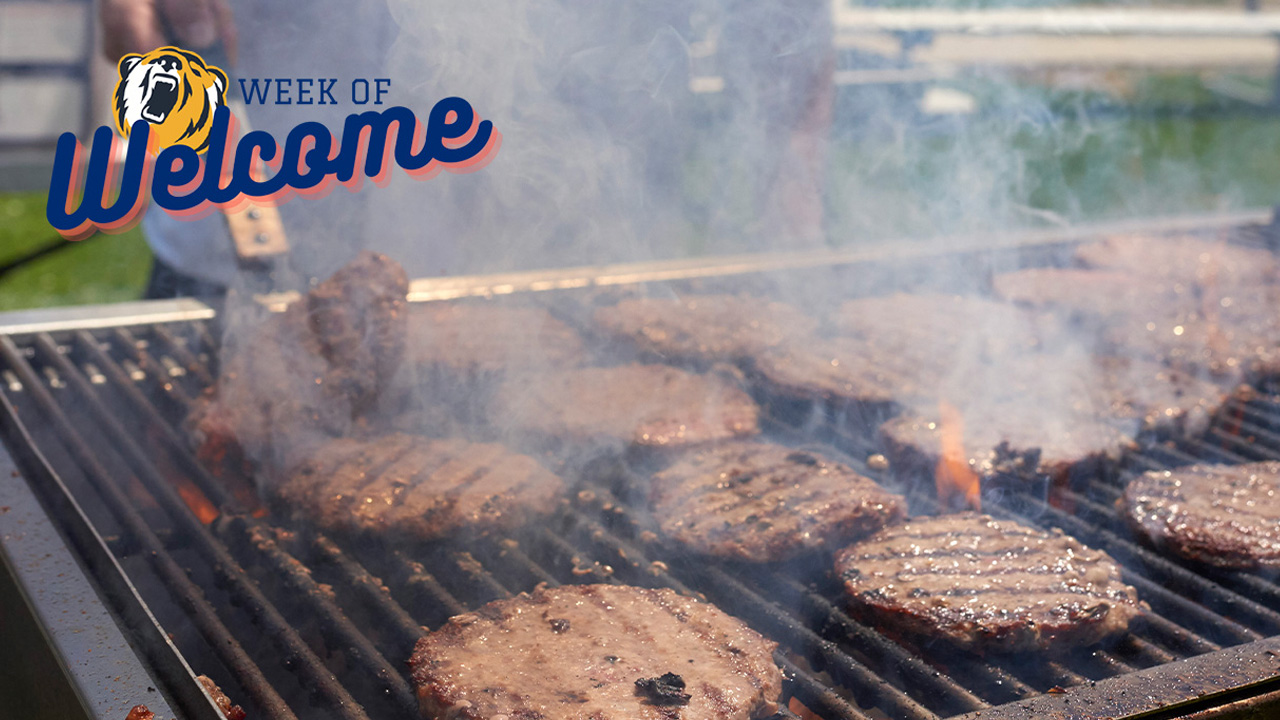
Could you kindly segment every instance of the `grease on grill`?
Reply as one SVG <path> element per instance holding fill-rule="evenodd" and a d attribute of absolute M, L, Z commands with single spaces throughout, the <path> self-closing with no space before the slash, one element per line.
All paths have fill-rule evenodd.
<path fill-rule="evenodd" d="M 126 720 L 153 720 L 155 716 L 153 712 L 145 705 L 136 705 L 131 709 L 126 717 Z"/>
<path fill-rule="evenodd" d="M 684 680 L 680 675 L 668 672 L 658 677 L 637 679 L 635 683 L 637 695 L 645 697 L 654 705 L 687 705 L 692 697 L 684 691 L 686 684 Z"/>

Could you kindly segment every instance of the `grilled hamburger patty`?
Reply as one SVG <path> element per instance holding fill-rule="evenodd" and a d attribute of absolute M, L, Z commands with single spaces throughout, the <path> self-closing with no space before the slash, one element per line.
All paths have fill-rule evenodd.
<path fill-rule="evenodd" d="M 1272 310 L 1280 301 L 1280 285 L 1267 284 L 1257 280 L 1235 284 L 1199 285 L 1191 273 L 1186 277 L 1141 274 L 1137 272 L 1070 268 L 1026 269 L 997 276 L 993 281 L 997 295 L 1013 302 L 1054 311 L 1072 320 L 1083 335 L 1102 350 L 1127 356 L 1144 357 L 1223 382 L 1280 374 L 1280 318 Z"/>
<path fill-rule="evenodd" d="M 1116 352 L 1149 357 L 1186 371 L 1224 383 L 1256 380 L 1280 375 L 1280 315 L 1273 310 L 1280 305 L 1280 286 L 1275 287 L 1235 288 L 1228 295 L 1204 297 L 1196 304 L 1171 304 L 1147 313 L 1121 313 L 1109 321 L 1103 331 L 1102 342 Z"/>
<path fill-rule="evenodd" d="M 769 392 L 779 396 L 799 399 L 862 403 L 880 405 L 894 403 L 920 394 L 916 382 L 907 373 L 914 371 L 880 359 L 878 352 L 863 341 L 850 338 L 831 338 L 801 342 L 786 342 L 756 355 L 752 367 L 752 373 Z"/>
<path fill-rule="evenodd" d="M 702 554 L 763 563 L 784 560 L 800 553 L 828 548 L 866 535 L 906 516 L 906 502 L 901 496 L 889 492 L 847 466 L 812 452 L 764 442 L 737 441 L 689 451 L 671 466 L 653 476 L 651 492 L 654 513 L 665 535 Z"/>
<path fill-rule="evenodd" d="M 521 372 L 544 368 L 562 368 L 579 365 L 584 358 L 583 342 L 576 332 L 542 308 L 502 306 L 486 304 L 428 303 L 410 308 L 408 324 L 409 338 L 406 354 L 408 361 L 423 368 L 443 371 L 457 378 L 511 371 Z"/>
<path fill-rule="evenodd" d="M 564 482 L 529 456 L 517 454 L 496 443 L 473 443 L 459 439 L 434 439 L 398 433 L 371 440 L 339 439 L 330 440 L 292 470 L 275 491 L 281 499 L 325 529 L 348 531 L 387 531 L 423 539 L 446 537 L 463 531 L 481 534 L 516 528 L 537 517 L 551 513 L 564 491 Z"/>
<path fill-rule="evenodd" d="M 976 297 L 924 293 L 916 294 L 899 293 L 886 296 L 862 298 L 843 303 L 833 319 L 833 324 L 843 334 L 861 341 L 874 348 L 886 359 L 919 372 L 944 376 L 951 365 L 982 359 L 990 361 L 1038 350 L 1057 340 L 1062 330 L 1048 313 L 1037 313 L 1009 304 Z"/>
<path fill-rule="evenodd" d="M 1188 435 L 1202 432 L 1233 393 L 1184 373 L 1146 361 L 1112 357 L 1073 358 L 1046 356 L 1028 357 L 998 367 L 986 381 L 959 384 L 949 400 L 959 411 L 965 422 L 961 439 L 970 466 L 983 478 L 998 474 L 1027 476 L 1033 473 L 1064 481 L 1075 468 L 1086 469 L 1115 460 L 1133 446 L 1138 435 L 1151 432 Z M 895 461 L 904 465 L 934 467 L 940 458 L 943 428 L 937 408 L 919 407 L 882 425 L 881 435 Z"/>
<path fill-rule="evenodd" d="M 1094 550 L 1059 532 L 1049 533 L 974 513 L 915 519 L 889 528 L 837 553 L 835 570 L 844 583 L 853 611 L 882 627 L 893 627 L 922 640 L 941 637 L 958 646 L 975 651 L 1013 652 L 1035 650 L 1059 651 L 1096 642 L 1126 632 L 1130 621 L 1144 608 L 1135 589 L 1122 582 L 1118 565 L 1104 552 Z"/>
<path fill-rule="evenodd" d="M 355 425 L 375 409 L 402 357 L 408 282 L 403 268 L 385 256 L 365 251 L 282 313 L 271 315 L 241 333 L 233 329 L 222 358 L 222 370 L 217 382 L 195 403 L 187 421 L 200 457 L 218 472 L 228 463 L 238 472 L 240 461 L 273 469 L 286 467 L 318 441 L 350 433 Z"/>
<path fill-rule="evenodd" d="M 1280 316 L 1273 310 L 1280 302 L 1280 259 L 1267 250 L 1193 237 L 1119 236 L 1082 246 L 1075 251 L 1078 261 L 1089 267 L 1125 272 L 1140 277 L 1136 284 L 1172 286 L 1178 294 L 1167 302 L 1155 298 L 1132 309 L 1118 308 L 1107 324 L 1103 340 L 1122 351 L 1138 352 L 1193 372 L 1206 372 L 1232 381 L 1280 374 Z"/>
<path fill-rule="evenodd" d="M 1274 254 L 1264 249 L 1190 236 L 1167 237 L 1148 235 L 1121 235 L 1080 246 L 1075 253 L 1076 260 L 1087 267 L 1124 271 L 1152 277 L 1170 278 L 1204 287 L 1219 285 L 1224 288 L 1280 281 L 1280 262 Z"/>
<path fill-rule="evenodd" d="M 791 305 L 747 296 L 719 295 L 695 295 L 678 298 L 627 298 L 613 306 L 600 308 L 594 314 L 594 323 L 604 335 L 627 342 L 643 353 L 668 359 L 701 362 L 740 361 L 780 344 L 787 338 L 812 333 L 818 322 Z"/>
<path fill-rule="evenodd" d="M 1019 404 L 996 405 L 966 414 L 962 444 L 966 457 L 960 458 L 984 481 L 999 476 L 1031 480 L 1044 475 L 1061 486 L 1077 471 L 1087 471 L 1118 460 L 1123 453 L 1134 446 L 1133 440 L 1118 429 L 1096 419 L 1077 417 L 1064 422 L 1036 414 L 1034 406 Z M 942 457 L 943 426 L 937 415 L 919 415 L 908 414 L 886 421 L 879 432 L 894 467 L 932 472 Z"/>
<path fill-rule="evenodd" d="M 1159 313 L 1169 306 L 1193 302 L 1194 289 L 1187 284 L 1160 277 L 1145 276 L 1125 271 L 1078 268 L 1029 268 L 996 275 L 992 280 L 993 289 L 997 297 L 1015 304 L 1067 313 L 1073 320 L 1082 321 L 1086 328 L 1094 329 L 1103 321 L 1127 314 L 1144 314 Z"/>
<path fill-rule="evenodd" d="M 1126 516 L 1131 526 L 1158 548 L 1188 559 L 1220 567 L 1242 569 L 1280 569 L 1280 461 L 1228 466 L 1196 465 L 1169 471 L 1151 471 L 1136 478 L 1125 488 L 1124 499 Z"/>
<path fill-rule="evenodd" d="M 424 717 L 469 720 L 743 720 L 765 717 L 777 712 L 782 677 L 771 656 L 777 645 L 708 603 L 684 597 L 671 590 L 602 585 L 540 588 L 512 599 L 493 602 L 472 613 L 454 617 L 445 625 L 420 640 L 409 663 Z"/>
<path fill-rule="evenodd" d="M 939 397 L 951 394 L 946 383 L 972 367 L 998 368 L 1039 354 L 1047 344 L 1060 344 L 1062 330 L 1051 315 L 1033 313 L 1013 305 L 979 298 L 925 293 L 862 298 L 843 303 L 831 323 L 843 335 L 830 338 L 791 338 L 754 356 L 753 373 L 771 392 L 786 397 L 911 406 L 921 403 L 936 405 Z"/>
<path fill-rule="evenodd" d="M 758 407 L 745 392 L 712 375 L 694 374 L 664 365 L 632 365 L 603 368 L 583 368 L 540 375 L 535 382 L 508 379 L 496 394 L 490 419 L 495 425 L 538 437 L 577 441 L 610 439 L 643 446 L 683 446 L 758 434 Z"/>

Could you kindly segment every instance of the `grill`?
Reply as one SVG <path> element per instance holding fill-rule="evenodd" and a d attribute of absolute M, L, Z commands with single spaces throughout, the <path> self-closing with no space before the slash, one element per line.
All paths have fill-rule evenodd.
<path fill-rule="evenodd" d="M 1114 556 L 1152 611 L 1117 645 L 1059 656 L 982 657 L 909 644 L 846 615 L 840 589 L 821 561 L 762 568 L 684 558 L 653 542 L 647 519 L 633 508 L 647 463 L 644 457 L 597 457 L 576 469 L 579 491 L 552 521 L 519 534 L 462 545 L 389 545 L 326 536 L 310 528 L 286 526 L 259 503 L 247 479 L 241 485 L 212 478 L 189 452 L 181 425 L 193 398 L 217 376 L 217 332 L 208 310 L 191 305 L 128 320 L 92 318 L 15 328 L 0 337 L 0 427 L 13 462 L 80 560 L 127 642 L 142 659 L 146 681 L 126 681 L 114 703 L 94 703 L 91 688 L 75 688 L 102 717 L 121 717 L 137 702 L 202 720 L 220 717 L 193 676 L 206 673 L 255 719 L 418 717 L 405 663 L 417 638 L 457 613 L 549 583 L 618 582 L 698 593 L 781 644 L 777 659 L 788 675 L 784 693 L 824 720 L 972 718 L 1219 717 L 1280 709 L 1280 585 L 1258 575 L 1187 568 L 1135 544 L 1113 507 L 1131 474 L 1201 461 L 1234 463 L 1280 457 L 1280 385 L 1263 386 L 1260 397 L 1228 406 L 1205 436 L 1174 442 L 1151 438 L 1115 472 L 1046 502 L 1043 492 L 1018 488 L 993 489 L 984 506 L 990 513 L 1042 528 L 1056 527 Z M 821 444 L 852 466 L 889 486 L 903 487 L 904 478 L 883 477 L 860 460 L 875 452 L 856 410 L 803 411 L 766 401 L 766 433 L 788 444 Z M 527 288 L 509 279 L 480 287 L 452 281 L 414 287 L 419 300 L 582 286 L 573 272 L 530 276 Z M 750 262 L 688 265 L 655 273 L 597 272 L 595 286 L 722 275 L 740 284 Z M 1022 257 L 1031 250 L 1048 260 L 1070 236 L 1048 234 L 1000 252 Z M 1262 225 L 1239 225 L 1231 232 L 1241 242 L 1262 242 L 1268 235 Z M 912 513 L 937 511 L 930 495 L 911 491 Z M 16 566 L 17 545 L 5 534 L 9 563 Z M 791 258 L 791 268 L 830 265 Z M 761 266 L 776 271 L 788 262 L 774 257 Z M 77 678 L 79 658 L 61 658 Z M 779 718 L 805 712 L 794 703 Z"/>

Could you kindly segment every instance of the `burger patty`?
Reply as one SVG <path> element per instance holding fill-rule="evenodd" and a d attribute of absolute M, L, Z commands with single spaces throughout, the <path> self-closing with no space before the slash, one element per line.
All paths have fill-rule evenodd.
<path fill-rule="evenodd" d="M 1229 288 L 1280 281 L 1280 262 L 1274 254 L 1264 249 L 1190 236 L 1167 237 L 1148 235 L 1115 236 L 1080 246 L 1075 253 L 1076 260 L 1087 267 L 1123 271 L 1150 277 L 1169 278 L 1192 284 L 1200 288 L 1222 287 Z"/>
<path fill-rule="evenodd" d="M 575 441 L 614 440 L 636 445 L 678 447 L 759 434 L 757 404 L 742 390 L 713 375 L 693 374 L 670 366 L 636 364 L 605 368 L 583 368 L 539 375 L 535 382 L 508 379 L 497 392 L 491 411 L 492 424 L 531 436 Z"/>
<path fill-rule="evenodd" d="M 906 516 L 906 501 L 846 466 L 816 453 L 763 442 L 737 441 L 689 451 L 668 468 L 654 475 L 651 488 L 653 511 L 665 535 L 699 553 L 752 562 L 779 562 L 801 553 L 831 548 L 874 532 Z"/>
<path fill-rule="evenodd" d="M 565 490 L 563 481 L 530 457 L 515 453 L 496 443 L 474 443 L 459 439 L 434 439 L 398 433 L 371 440 L 331 439 L 291 471 L 275 491 L 279 498 L 322 528 L 331 530 L 387 532 L 422 539 L 437 539 L 463 532 L 480 534 L 513 529 L 552 512 Z"/>
<path fill-rule="evenodd" d="M 791 305 L 747 296 L 719 295 L 696 295 L 679 298 L 627 298 L 613 306 L 600 308 L 594 314 L 594 323 L 603 335 L 628 343 L 641 353 L 669 360 L 711 363 L 720 361 L 737 362 L 779 345 L 789 337 L 808 335 L 816 329 L 818 322 Z"/>
<path fill-rule="evenodd" d="M 1164 278 L 1144 276 L 1125 271 L 1100 270 L 1080 268 L 1030 268 L 997 275 L 991 280 L 996 297 L 1019 305 L 1065 313 L 1078 322 L 1082 321 L 1086 329 L 1094 329 L 1108 319 L 1127 314 L 1161 313 L 1169 306 L 1195 302 L 1193 287 Z"/>
<path fill-rule="evenodd" d="M 893 363 L 879 361 L 872 348 L 862 341 L 849 338 L 833 338 L 801 342 L 787 342 L 756 355 L 752 364 L 752 374 L 767 391 L 778 396 L 797 399 L 887 405 L 918 394 L 911 379 L 905 374 L 906 370 Z"/>
<path fill-rule="evenodd" d="M 832 321 L 838 331 L 871 347 L 883 357 L 916 372 L 944 376 L 953 365 L 976 361 L 997 362 L 1004 358 L 1037 351 L 1058 341 L 1062 329 L 1050 314 L 1033 312 L 1011 304 L 975 297 L 924 293 L 900 294 L 857 299 L 843 303 Z"/>
<path fill-rule="evenodd" d="M 583 342 L 576 332 L 542 308 L 502 306 L 490 304 L 429 303 L 411 307 L 408 317 L 409 338 L 406 350 L 407 360 L 423 369 L 441 371 L 455 379 L 489 375 L 508 371 L 523 372 L 544 368 L 563 368 L 580 364 L 584 357 Z"/>
<path fill-rule="evenodd" d="M 777 713 L 782 677 L 771 656 L 777 645 L 713 606 L 668 590 L 606 585 L 540 587 L 512 599 L 493 602 L 472 613 L 455 617 L 419 641 L 409 662 L 423 717 L 471 720 L 747 720 Z"/>
<path fill-rule="evenodd" d="M 1280 302 L 1280 261 L 1272 251 L 1194 237 L 1119 236 L 1082 246 L 1076 250 L 1077 260 L 1088 267 L 1131 273 L 1139 286 L 1154 284 L 1175 288 L 1177 296 L 1166 303 L 1156 298 L 1131 308 L 1118 308 L 1107 323 L 1103 341 L 1118 350 L 1140 353 L 1195 373 L 1207 373 L 1233 381 L 1280 375 L 1280 316 L 1273 310 Z"/>
<path fill-rule="evenodd" d="M 1077 469 L 1094 469 L 1100 464 L 1113 462 L 1133 447 L 1138 436 L 1150 433 L 1165 435 L 1193 435 L 1204 431 L 1226 401 L 1246 391 L 1229 391 L 1176 370 L 1145 361 L 1111 357 L 1044 357 L 1023 359 L 997 367 L 977 381 L 959 384 L 955 394 L 947 399 L 963 420 L 963 432 L 958 434 L 969 464 L 980 477 L 1046 475 L 1061 482 Z M 938 408 L 919 407 L 882 425 L 881 434 L 891 457 L 902 465 L 933 468 L 941 457 L 944 425 Z"/>
<path fill-rule="evenodd" d="M 1031 405 L 1011 404 L 988 407 L 980 414 L 971 413 L 966 416 L 960 441 L 965 457 L 950 459 L 965 463 L 983 481 L 998 477 L 1031 480 L 1047 476 L 1056 486 L 1065 484 L 1072 476 L 1117 462 L 1123 453 L 1135 447 L 1132 438 L 1109 424 L 1082 416 L 1063 421 L 1037 415 Z M 931 476 L 942 458 L 944 424 L 937 414 L 921 415 L 908 414 L 886 421 L 879 430 L 888 456 L 899 471 L 923 471 Z"/>
<path fill-rule="evenodd" d="M 1237 288 L 1228 296 L 1203 300 L 1196 306 L 1172 304 L 1148 313 L 1120 313 L 1107 322 L 1102 334 L 1102 343 L 1114 352 L 1153 358 L 1179 369 L 1224 383 L 1251 382 L 1280 375 L 1280 315 L 1273 311 L 1280 303 L 1279 287 Z"/>
<path fill-rule="evenodd" d="M 220 377 L 194 405 L 187 420 L 199 457 L 216 472 L 264 467 L 271 472 L 287 467 L 319 441 L 348 434 L 378 407 L 402 358 L 408 282 L 403 268 L 385 256 L 365 251 L 289 307 L 247 327 L 233 327 L 223 353 Z"/>
<path fill-rule="evenodd" d="M 1280 301 L 1280 285 L 1248 284 L 1199 287 L 1191 277 L 1180 278 L 1123 271 L 1070 268 L 1027 269 L 997 276 L 993 281 L 996 293 L 1005 300 L 1054 311 L 1072 320 L 1084 337 L 1103 350 L 1122 355 L 1148 358 L 1197 375 L 1228 382 L 1280 374 L 1280 318 L 1272 310 Z"/>
<path fill-rule="evenodd" d="M 973 512 L 920 519 L 890 527 L 836 554 L 835 570 L 843 582 L 854 612 L 881 627 L 897 628 L 909 636 L 923 640 L 941 637 L 959 647 L 979 652 L 1059 651 L 1090 644 L 1125 633 L 1131 620 L 1145 608 L 1135 589 L 1121 582 L 1120 567 L 1105 553 L 1087 547 L 1060 532 L 1048 533 Z"/>
<path fill-rule="evenodd" d="M 1131 526 L 1158 548 L 1187 559 L 1220 567 L 1239 569 L 1280 569 L 1280 461 L 1228 466 L 1196 465 L 1169 471 L 1152 471 L 1135 478 L 1126 488 L 1123 499 L 1127 519 Z"/>

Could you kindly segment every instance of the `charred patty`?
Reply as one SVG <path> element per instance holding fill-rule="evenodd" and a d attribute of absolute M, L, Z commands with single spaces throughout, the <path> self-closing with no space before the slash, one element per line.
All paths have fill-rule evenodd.
<path fill-rule="evenodd" d="M 771 656 L 777 645 L 710 604 L 682 596 L 671 590 L 604 585 L 539 588 L 532 593 L 491 603 L 472 613 L 458 616 L 419 641 L 410 662 L 423 717 L 468 720 L 742 720 L 767 717 L 777 711 L 782 677 Z"/>
<path fill-rule="evenodd" d="M 906 515 L 906 502 L 901 496 L 889 492 L 847 466 L 816 453 L 765 442 L 738 441 L 687 452 L 670 467 L 654 475 L 652 486 L 653 510 L 665 535 L 699 553 L 760 563 L 784 560 L 803 552 L 836 547 L 880 529 Z"/>
<path fill-rule="evenodd" d="M 1280 461 L 1228 466 L 1198 465 L 1171 470 L 1148 472 L 1134 479 L 1125 490 L 1124 501 L 1127 519 L 1134 528 L 1158 548 L 1187 559 L 1221 567 L 1240 569 L 1280 569 Z"/>
<path fill-rule="evenodd" d="M 481 534 L 517 528 L 532 519 L 551 513 L 564 492 L 564 482 L 529 456 L 517 454 L 496 443 L 474 443 L 459 439 L 437 439 L 398 433 L 371 440 L 335 439 L 326 443 L 291 471 L 275 491 L 283 502 L 321 527 L 330 530 L 387 532 L 423 539 L 443 538 L 460 532 Z"/>
<path fill-rule="evenodd" d="M 888 528 L 836 554 L 836 572 L 843 581 L 853 611 L 881 627 L 900 629 L 903 634 L 922 640 L 941 637 L 959 647 L 980 652 L 1057 651 L 1090 644 L 1125 633 L 1131 620 L 1144 609 L 1135 589 L 1122 582 L 1119 567 L 1106 553 L 1088 548 L 1069 536 L 1041 531 L 976 513 L 922 518 Z"/>

